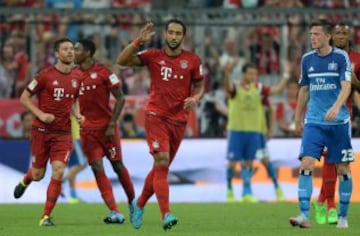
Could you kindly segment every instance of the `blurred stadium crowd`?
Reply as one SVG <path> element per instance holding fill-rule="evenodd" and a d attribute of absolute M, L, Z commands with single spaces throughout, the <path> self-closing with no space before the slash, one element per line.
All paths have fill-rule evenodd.
<path fill-rule="evenodd" d="M 298 13 L 278 14 L 285 9 L 296 9 L 309 8 L 316 13 L 316 9 L 354 9 L 360 7 L 360 0 L 225 0 L 181 0 L 177 2 L 161 0 L 1 0 L 0 5 L 2 9 L 8 9 L 12 14 L 0 14 L 0 99 L 17 99 L 35 71 L 54 63 L 52 44 L 56 38 L 67 37 L 75 41 L 80 38 L 89 37 L 95 41 L 97 48 L 95 58 L 112 68 L 122 81 L 124 93 L 129 96 L 146 96 L 150 83 L 149 73 L 146 68 L 136 69 L 115 66 L 116 54 L 137 35 L 141 26 L 148 20 L 145 14 L 157 9 L 216 9 L 206 16 L 210 23 L 206 25 L 191 24 L 184 43 L 185 49 L 200 52 L 205 66 L 206 94 L 197 108 L 198 133 L 192 136 L 211 137 L 224 137 L 227 111 L 226 96 L 223 86 L 222 68 L 228 60 L 237 60 L 237 65 L 232 75 L 235 81 L 241 79 L 241 67 L 246 62 L 253 62 L 258 66 L 259 80 L 266 84 L 277 84 L 284 72 L 284 64 L 291 63 L 291 81 L 282 95 L 274 98 L 272 102 L 275 111 L 277 124 L 273 136 L 291 137 L 293 113 L 296 103 L 297 86 L 296 82 L 299 76 L 299 67 L 302 54 L 309 49 L 307 29 L 311 16 Z M 17 7 L 33 9 L 47 9 L 51 8 L 66 9 L 141 9 L 142 14 L 107 14 L 102 11 L 97 14 L 91 13 L 71 14 L 25 14 L 16 12 Z M 360 13 L 348 14 L 338 13 L 334 10 L 330 15 L 323 15 L 335 21 L 351 22 L 353 26 L 352 46 L 356 50 L 360 50 Z M 133 111 L 125 110 L 121 123 L 125 123 L 126 127 L 122 126 L 123 137 L 143 137 L 144 133 L 136 124 Z M 354 99 L 355 118 L 353 122 L 353 136 L 360 136 L 360 94 L 355 94 Z M 151 43 L 144 45 L 142 49 L 149 47 L 163 47 L 162 33 L 163 28 L 159 26 Z M 259 13 L 239 11 L 240 13 L 229 9 L 270 9 L 265 13 Z M 245 25 L 230 22 L 253 22 L 257 23 Z M 285 23 L 272 25 L 268 22 L 280 21 Z M 219 24 L 219 19 L 224 19 L 229 23 Z M 197 31 L 200 26 L 203 30 L 201 36 Z M 164 21 L 171 16 L 166 14 L 162 20 Z M 212 20 L 218 24 L 211 25 Z M 126 129 L 130 130 L 127 136 Z"/>

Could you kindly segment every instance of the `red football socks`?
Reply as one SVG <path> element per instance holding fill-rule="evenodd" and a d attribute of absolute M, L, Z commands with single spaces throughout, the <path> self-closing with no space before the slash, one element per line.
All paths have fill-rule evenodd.
<path fill-rule="evenodd" d="M 120 172 L 117 173 L 118 177 L 119 180 L 126 194 L 128 199 L 128 203 L 131 204 L 132 200 L 134 199 L 135 195 L 134 187 L 131 181 L 129 173 L 126 167 L 123 167 Z"/>
<path fill-rule="evenodd" d="M 32 168 L 29 168 L 24 177 L 23 178 L 23 184 L 27 185 L 26 186 L 30 184 L 31 184 L 32 180 Z"/>
<path fill-rule="evenodd" d="M 157 198 L 160 210 L 162 214 L 162 218 L 168 212 L 170 212 L 169 205 L 169 192 L 168 173 L 169 169 L 168 165 L 155 165 L 153 169 L 154 169 L 153 187 Z"/>
<path fill-rule="evenodd" d="M 319 203 L 324 203 L 326 200 L 327 204 L 328 209 L 332 208 L 336 208 L 335 201 L 335 191 L 337 178 L 336 165 L 334 164 L 330 164 L 325 162 L 323 166 L 322 173 L 322 184 L 320 194 L 318 200 Z"/>
<path fill-rule="evenodd" d="M 99 189 L 102 197 L 105 203 L 110 210 L 113 211 L 119 212 L 113 193 L 113 192 L 110 180 L 109 180 L 105 174 L 104 170 L 102 170 L 95 173 L 96 182 Z"/>
<path fill-rule="evenodd" d="M 137 202 L 138 207 L 142 208 L 144 207 L 146 203 L 154 193 L 153 183 L 154 177 L 154 169 L 152 169 L 148 174 L 145 180 L 144 186 L 141 194 Z"/>
<path fill-rule="evenodd" d="M 62 182 L 61 180 L 57 180 L 53 178 L 51 178 L 47 191 L 47 197 L 45 205 L 45 210 L 44 208 L 43 216 L 48 215 L 46 216 L 50 216 L 53 209 L 61 192 L 61 188 Z"/>

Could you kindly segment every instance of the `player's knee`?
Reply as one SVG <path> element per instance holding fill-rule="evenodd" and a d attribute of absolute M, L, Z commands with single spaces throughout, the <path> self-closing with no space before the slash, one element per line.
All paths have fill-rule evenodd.
<path fill-rule="evenodd" d="M 32 180 L 35 181 L 39 181 L 43 179 L 44 175 L 43 173 L 35 172 L 37 173 L 32 173 Z"/>
<path fill-rule="evenodd" d="M 234 161 L 229 161 L 228 164 L 228 168 L 234 169 L 235 168 L 237 163 Z"/>
<path fill-rule="evenodd" d="M 103 171 L 104 168 L 103 167 L 102 161 L 95 161 L 89 165 L 91 165 L 91 168 L 94 173 L 99 173 L 97 172 Z"/>
<path fill-rule="evenodd" d="M 32 171 L 32 180 L 35 181 L 40 181 L 42 178 L 43 180 L 43 178 L 45 174 L 45 169 L 41 169 L 33 168 Z"/>
<path fill-rule="evenodd" d="M 252 169 L 253 167 L 253 161 L 243 161 L 241 164 L 241 168 L 245 168 L 243 169 L 247 168 L 248 169 Z"/>
<path fill-rule="evenodd" d="M 53 170 L 52 177 L 55 179 L 61 180 L 64 174 L 64 169 L 66 168 L 59 166 L 55 166 L 57 167 L 53 167 Z"/>
<path fill-rule="evenodd" d="M 116 172 L 120 172 L 124 167 L 123 163 L 121 162 L 123 161 L 116 161 L 111 163 L 114 171 Z"/>
<path fill-rule="evenodd" d="M 165 152 L 159 152 L 155 154 L 154 155 L 154 159 L 156 164 L 164 165 L 168 165 L 170 162 L 170 158 L 169 153 Z"/>
<path fill-rule="evenodd" d="M 266 157 L 262 159 L 261 158 L 261 162 L 266 168 L 268 166 L 270 161 L 268 157 L 267 159 Z"/>
<path fill-rule="evenodd" d="M 342 164 L 339 164 L 336 166 L 337 172 L 339 176 L 346 175 L 350 174 L 350 168 L 349 164 L 345 163 L 340 163 Z"/>
<path fill-rule="evenodd" d="M 300 169 L 303 170 L 313 171 L 314 167 L 314 159 L 309 157 L 303 157 L 301 161 L 301 165 Z"/>

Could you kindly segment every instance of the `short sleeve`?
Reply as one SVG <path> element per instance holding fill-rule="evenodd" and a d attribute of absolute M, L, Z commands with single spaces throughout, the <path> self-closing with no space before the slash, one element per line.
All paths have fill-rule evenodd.
<path fill-rule="evenodd" d="M 269 98 L 271 87 L 267 85 L 262 85 L 261 94 L 263 99 L 263 103 L 265 106 L 267 102 L 269 105 Z"/>
<path fill-rule="evenodd" d="M 193 64 L 194 62 L 194 67 L 192 71 L 192 75 L 191 76 L 193 80 L 201 80 L 203 79 L 204 69 L 200 59 L 198 56 L 195 56 L 194 59 Z"/>
<path fill-rule="evenodd" d="M 27 90 L 32 94 L 37 94 L 44 88 L 46 79 L 43 77 L 45 77 L 45 73 L 42 71 L 41 71 L 35 75 L 33 79 L 27 86 Z"/>
<path fill-rule="evenodd" d="M 306 66 L 305 58 L 303 55 L 301 62 L 301 70 L 299 81 L 299 85 L 302 86 L 308 86 L 309 84 L 309 78 L 307 73 Z"/>
<path fill-rule="evenodd" d="M 357 62 L 354 66 L 354 69 L 353 70 L 358 80 L 360 80 L 360 60 L 358 64 Z"/>
<path fill-rule="evenodd" d="M 340 67 L 339 68 L 340 77 L 340 81 L 346 81 L 350 82 L 351 80 L 352 74 L 351 69 L 351 65 L 350 60 L 348 55 L 345 51 L 341 50 L 339 63 Z"/>
<path fill-rule="evenodd" d="M 120 80 L 116 74 L 110 70 L 108 68 L 104 67 L 101 73 L 102 73 L 102 78 L 104 78 L 106 86 L 106 87 L 111 88 L 116 88 L 120 87 Z"/>
<path fill-rule="evenodd" d="M 151 61 L 154 57 L 156 53 L 156 51 L 152 49 L 148 49 L 150 50 L 145 50 L 141 51 L 136 54 L 142 62 L 143 65 L 147 65 L 150 64 Z"/>

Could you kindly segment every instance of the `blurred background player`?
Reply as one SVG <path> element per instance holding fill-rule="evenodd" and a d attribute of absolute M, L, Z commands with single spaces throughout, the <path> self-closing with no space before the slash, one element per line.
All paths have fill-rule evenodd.
<path fill-rule="evenodd" d="M 132 204 L 134 209 L 134 213 L 131 222 L 135 229 L 139 229 L 142 225 L 144 209 L 146 203 L 155 192 L 161 213 L 164 231 L 170 229 L 177 224 L 178 220 L 171 212 L 169 204 L 169 185 L 168 178 L 169 168 L 183 139 L 190 110 L 195 108 L 204 91 L 203 70 L 199 56 L 191 52 L 182 49 L 182 44 L 186 34 L 186 26 L 181 20 L 172 19 L 166 22 L 164 36 L 166 44 L 164 49 L 151 49 L 140 52 L 136 54 L 137 49 L 144 43 L 150 41 L 153 34 L 153 23 L 148 23 L 142 28 L 137 39 L 120 52 L 117 59 L 118 64 L 124 66 L 146 66 L 150 69 L 151 77 L 150 97 L 145 109 L 146 113 L 145 127 L 147 143 L 154 160 L 153 166 L 146 178 L 142 193 L 139 198 L 134 200 Z"/>
<path fill-rule="evenodd" d="M 22 138 L 30 139 L 32 127 L 32 123 L 34 118 L 34 115 L 29 111 L 25 111 L 20 114 L 21 125 L 21 131 Z"/>
<path fill-rule="evenodd" d="M 310 33 L 311 45 L 313 50 L 303 55 L 301 65 L 301 76 L 299 81 L 300 87 L 295 116 L 296 129 L 300 134 L 303 128 L 302 142 L 299 157 L 301 164 L 299 172 L 298 187 L 298 194 L 300 214 L 289 219 L 290 225 L 305 228 L 310 227 L 309 215 L 310 207 L 310 199 L 313 191 L 312 178 L 312 173 L 315 161 L 320 160 L 323 150 L 327 148 L 326 162 L 336 164 L 337 172 L 340 180 L 339 187 L 340 202 L 339 207 L 339 218 L 337 222 L 337 228 L 348 228 L 348 222 L 347 217 L 352 191 L 352 178 L 350 170 L 350 162 L 354 161 L 354 155 L 351 143 L 350 116 L 350 112 L 346 106 L 346 102 L 351 92 L 351 66 L 349 58 L 346 52 L 340 49 L 332 47 L 330 43 L 333 28 L 331 23 L 324 19 L 318 19 L 313 21 L 310 27 Z"/>
<path fill-rule="evenodd" d="M 74 58 L 74 47 L 71 40 L 64 38 L 57 40 L 54 44 L 55 54 L 57 61 L 54 65 L 41 70 L 23 92 L 20 99 L 24 106 L 34 114 L 36 118 L 33 120 L 31 135 L 31 144 L 32 166 L 14 190 L 14 197 L 19 198 L 23 195 L 26 189 L 32 181 L 39 181 L 44 177 L 48 161 L 50 160 L 52 171 L 51 179 L 47 189 L 45 206 L 40 222 L 40 226 L 55 226 L 51 219 L 51 214 L 54 207 L 61 192 L 62 178 L 72 150 L 72 144 L 70 114 L 78 94 L 83 75 L 72 69 L 72 65 Z M 33 95 L 37 95 L 38 101 L 38 106 L 34 104 L 31 98 Z"/>
<path fill-rule="evenodd" d="M 68 170 L 64 178 L 63 177 L 63 182 L 64 184 L 67 180 L 69 183 L 70 192 L 69 203 L 73 204 L 78 203 L 81 201 L 78 197 L 76 189 L 76 177 L 80 172 L 86 168 L 87 164 L 86 158 L 84 154 L 81 146 L 80 137 L 80 126 L 78 121 L 74 115 L 71 115 L 71 130 L 73 141 L 73 151 L 72 151 L 68 165 Z"/>
<path fill-rule="evenodd" d="M 116 175 L 126 194 L 129 206 L 130 214 L 132 214 L 131 203 L 135 196 L 134 187 L 127 169 L 123 163 L 122 158 L 119 129 L 117 123 L 120 114 L 125 102 L 124 96 L 121 90 L 120 79 L 104 65 L 96 62 L 93 56 L 96 50 L 94 42 L 88 39 L 81 39 L 76 42 L 75 47 L 75 62 L 80 66 L 76 69 L 85 75 L 82 85 L 79 98 L 80 114 L 76 115 L 80 118 L 81 126 L 80 135 L 82 147 L 93 172 L 102 197 L 110 212 L 108 216 L 104 218 L 104 223 L 117 223 L 122 224 L 125 220 L 124 216 L 120 212 L 115 199 L 110 181 L 106 175 L 102 160 L 104 156 L 109 160 Z M 111 94 L 115 99 L 113 110 L 110 106 L 110 98 Z"/>
<path fill-rule="evenodd" d="M 258 82 L 258 74 L 256 65 L 247 63 L 242 67 L 242 77 L 239 84 L 234 84 L 231 78 L 231 74 L 236 61 L 232 60 L 227 63 L 224 69 L 225 87 L 229 96 L 228 106 L 229 106 L 227 133 L 228 142 L 227 159 L 228 159 L 227 176 L 227 197 L 228 201 L 233 201 L 234 197 L 232 184 L 232 180 L 234 176 L 236 163 L 240 161 L 241 167 L 241 176 L 243 183 L 243 189 L 241 202 L 256 202 L 251 189 L 251 179 L 253 175 L 253 162 L 256 158 L 256 151 L 264 147 L 264 130 L 266 123 L 265 111 L 263 101 L 268 99 L 268 96 L 282 92 L 286 85 L 289 77 L 285 77 L 275 86 L 267 86 Z"/>
<path fill-rule="evenodd" d="M 274 131 L 275 125 L 275 113 L 274 109 L 271 104 L 268 97 L 264 97 L 263 103 L 265 111 L 265 118 L 266 116 L 265 124 L 262 136 L 262 141 L 260 147 L 256 153 L 256 158 L 262 163 L 266 170 L 268 175 L 274 184 L 275 194 L 278 201 L 284 201 L 285 197 L 283 192 L 278 182 L 278 176 L 277 169 L 271 161 L 267 143 L 272 137 Z"/>
<path fill-rule="evenodd" d="M 322 170 L 322 183 L 320 193 L 317 199 L 313 200 L 313 206 L 315 210 L 315 219 L 318 224 L 336 224 L 338 220 L 338 214 L 336 209 L 335 198 L 335 192 L 337 177 L 336 165 L 333 163 L 328 163 L 326 157 L 326 150 L 324 153 L 324 164 Z M 355 91 L 355 90 L 359 91 L 360 89 L 358 78 L 360 78 L 360 54 L 351 49 L 351 29 L 347 24 L 343 23 L 339 23 L 334 26 L 332 35 L 333 45 L 338 48 L 342 49 L 348 53 L 350 61 L 352 65 L 353 76 L 352 79 L 352 93 L 349 97 L 347 101 L 347 106 L 353 120 L 352 109 L 352 102 L 353 98 L 352 95 Z"/>
<path fill-rule="evenodd" d="M 124 138 L 143 138 L 145 137 L 145 133 L 143 129 L 138 126 L 136 122 L 133 114 L 129 113 L 125 113 L 123 116 L 121 121 L 120 122 L 120 127 L 121 137 Z"/>

